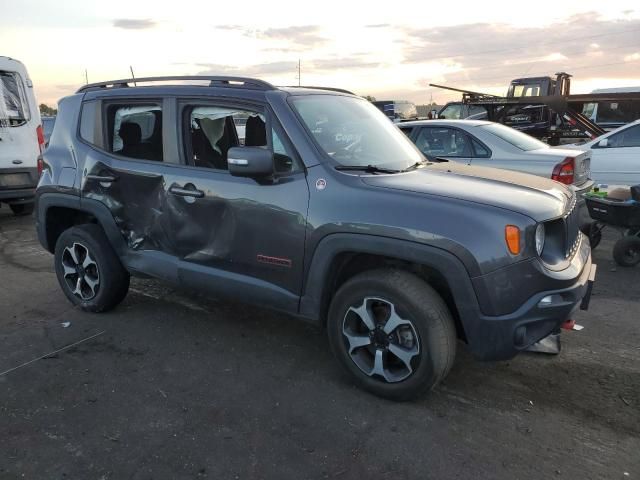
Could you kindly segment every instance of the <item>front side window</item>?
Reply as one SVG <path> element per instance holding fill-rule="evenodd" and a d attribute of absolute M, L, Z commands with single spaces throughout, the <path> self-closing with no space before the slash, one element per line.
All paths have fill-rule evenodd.
<path fill-rule="evenodd" d="M 388 169 L 401 170 L 422 161 L 423 157 L 407 137 L 381 112 L 367 100 L 351 97 L 335 95 L 292 96 L 292 103 L 307 129 L 321 150 L 335 161 L 344 166 L 370 166 Z"/>
<path fill-rule="evenodd" d="M 19 74 L 15 72 L 0 71 L 0 127 L 6 127 L 24 125 L 30 118 L 30 113 L 24 85 Z"/>
<path fill-rule="evenodd" d="M 446 157 L 466 157 L 468 158 L 473 156 L 472 144 L 468 135 L 461 131 L 456 129 L 443 127 L 427 127 L 422 128 L 416 139 L 416 144 L 422 153 L 429 158 L 433 158 L 441 156 Z"/>
<path fill-rule="evenodd" d="M 107 107 L 107 122 L 109 135 L 108 142 L 108 148 L 112 153 L 126 157 L 145 160 L 163 161 L 162 124 L 162 111 L 159 104 L 135 104 L 133 105 L 111 105 Z"/>
<path fill-rule="evenodd" d="M 640 124 L 632 127 L 627 128 L 622 131 L 610 136 L 608 142 L 608 147 L 640 147 Z"/>
<path fill-rule="evenodd" d="M 509 127 L 496 123 L 491 123 L 477 127 L 510 144 L 523 151 L 528 151 L 545 148 L 550 148 L 546 144 L 526 134 Z"/>
<path fill-rule="evenodd" d="M 458 104 L 452 104 L 445 107 L 439 114 L 439 118 L 444 119 L 460 119 L 462 115 L 462 105 Z"/>
<path fill-rule="evenodd" d="M 221 106 L 195 106 L 188 110 L 188 118 L 186 150 L 188 162 L 194 166 L 219 170 L 228 170 L 228 150 L 233 147 L 258 147 L 267 149 L 272 148 L 274 155 L 274 168 L 277 173 L 286 173 L 294 171 L 296 167 L 292 154 L 275 130 L 267 126 L 265 115 L 260 112 L 240 108 Z M 268 139 L 267 131 L 269 131 L 270 143 Z"/>

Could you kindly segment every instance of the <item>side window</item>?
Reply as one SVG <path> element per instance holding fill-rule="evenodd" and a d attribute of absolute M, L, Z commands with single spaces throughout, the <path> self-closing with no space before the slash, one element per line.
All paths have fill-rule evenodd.
<path fill-rule="evenodd" d="M 640 125 L 628 128 L 616 134 L 609 137 L 608 146 L 611 147 L 640 147 Z"/>
<path fill-rule="evenodd" d="M 488 158 L 491 156 L 491 152 L 479 142 L 477 140 L 473 139 L 472 138 L 472 142 L 474 154 L 474 158 Z"/>
<path fill-rule="evenodd" d="M 464 133 L 458 130 L 450 128 L 426 127 L 421 129 L 419 134 L 415 141 L 416 145 L 426 157 L 433 158 L 438 156 L 457 157 L 473 157 L 473 152 L 469 137 Z"/>
<path fill-rule="evenodd" d="M 260 112 L 231 107 L 201 106 L 196 106 L 187 109 L 185 114 L 186 150 L 187 162 L 194 166 L 219 170 L 228 170 L 228 152 L 230 148 L 243 146 L 252 147 L 270 148 L 269 143 L 273 146 L 274 158 L 274 168 L 276 172 L 285 173 L 295 170 L 293 157 L 276 131 L 272 129 L 270 133 L 271 142 L 268 141 L 267 129 L 265 116 Z"/>
<path fill-rule="evenodd" d="M 163 161 L 162 122 L 162 113 L 160 104 L 132 104 L 126 105 L 120 104 L 118 105 L 108 105 L 107 110 L 108 142 L 107 149 L 114 154 L 137 159 Z"/>
<path fill-rule="evenodd" d="M 95 127 L 96 111 L 97 102 L 95 101 L 84 102 L 82 106 L 80 121 L 80 137 L 91 144 L 95 145 L 97 144 L 96 131 Z"/>

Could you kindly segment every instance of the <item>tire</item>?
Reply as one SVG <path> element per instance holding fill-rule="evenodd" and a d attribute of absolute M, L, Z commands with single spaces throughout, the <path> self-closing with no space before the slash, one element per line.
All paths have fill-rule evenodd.
<path fill-rule="evenodd" d="M 358 386 L 378 396 L 399 401 L 412 399 L 425 393 L 446 377 L 454 362 L 457 341 L 454 321 L 444 301 L 426 282 L 411 273 L 401 270 L 381 269 L 361 273 L 348 280 L 337 292 L 331 302 L 327 322 L 327 329 L 330 345 L 334 354 L 351 375 Z M 366 315 L 369 326 L 375 323 L 377 327 L 371 330 L 363 319 Z M 394 352 L 403 353 L 404 361 Z M 376 364 L 385 366 L 382 370 L 376 368 Z M 389 325 L 392 317 L 396 328 Z"/>
<path fill-rule="evenodd" d="M 65 230 L 57 240 L 55 250 L 55 269 L 57 278 L 64 293 L 73 304 L 79 306 L 82 310 L 95 313 L 107 311 L 118 305 L 125 297 L 128 291 L 130 279 L 130 275 L 124 268 L 115 252 L 109 243 L 101 227 L 95 224 L 85 224 Z M 77 282 L 82 275 L 81 283 Z"/>
<path fill-rule="evenodd" d="M 24 216 L 31 215 L 34 210 L 34 204 L 32 201 L 31 203 L 13 204 L 9 204 L 9 206 L 15 216 Z"/>
<path fill-rule="evenodd" d="M 597 248 L 600 243 L 602 239 L 602 227 L 596 222 L 592 222 L 588 227 L 586 233 L 589 239 L 591 248 L 593 250 Z"/>
<path fill-rule="evenodd" d="M 640 263 L 640 238 L 633 236 L 624 236 L 614 244 L 613 251 L 613 257 L 617 264 L 623 267 L 632 267 Z"/>

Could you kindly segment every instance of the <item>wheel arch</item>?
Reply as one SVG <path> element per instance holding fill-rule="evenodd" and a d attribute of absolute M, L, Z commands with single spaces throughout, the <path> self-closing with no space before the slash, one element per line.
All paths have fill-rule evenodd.
<path fill-rule="evenodd" d="M 439 293 L 449 308 L 456 322 L 456 328 L 460 337 L 466 339 L 466 331 L 465 324 L 478 316 L 478 304 L 469 274 L 463 263 L 453 254 L 440 248 L 408 241 L 376 236 L 357 234 L 334 234 L 326 237 L 319 243 L 310 262 L 300 303 L 300 314 L 324 325 L 332 296 L 343 283 L 354 275 L 370 269 L 389 267 L 408 270 L 424 280 Z"/>
<path fill-rule="evenodd" d="M 82 198 L 74 195 L 55 193 L 44 193 L 36 197 L 37 214 L 36 221 L 36 227 L 38 238 L 43 247 L 50 252 L 54 252 L 56 242 L 62 232 L 75 225 L 87 223 L 93 223 L 99 225 L 103 230 L 120 258 L 124 254 L 126 245 L 122 236 L 108 208 L 100 202 L 95 200 Z"/>

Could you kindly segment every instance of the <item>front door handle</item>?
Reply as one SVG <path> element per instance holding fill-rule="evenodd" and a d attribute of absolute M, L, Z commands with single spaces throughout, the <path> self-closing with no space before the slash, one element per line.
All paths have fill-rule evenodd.
<path fill-rule="evenodd" d="M 112 183 L 116 181 L 118 177 L 106 175 L 97 175 L 89 174 L 85 176 L 87 180 L 91 180 L 96 181 L 102 183 Z"/>
<path fill-rule="evenodd" d="M 204 192 L 200 190 L 194 189 L 185 188 L 176 186 L 172 186 L 169 190 L 170 193 L 174 195 L 183 197 L 202 198 L 204 197 Z"/>

